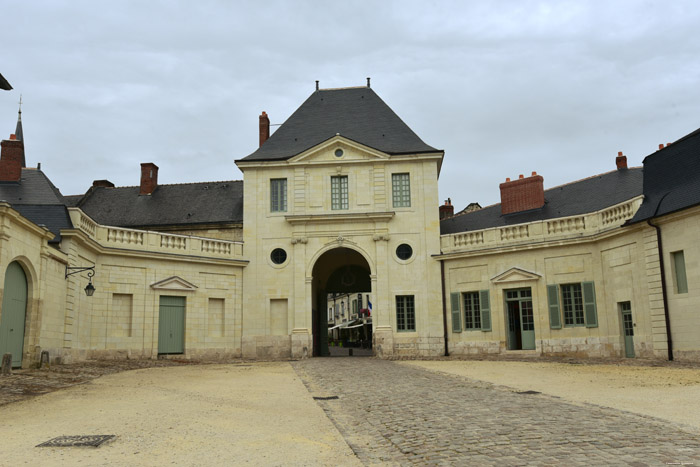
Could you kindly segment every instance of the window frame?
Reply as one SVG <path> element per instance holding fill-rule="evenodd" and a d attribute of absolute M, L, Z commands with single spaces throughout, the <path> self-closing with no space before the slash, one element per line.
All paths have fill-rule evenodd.
<path fill-rule="evenodd" d="M 281 212 L 287 212 L 288 204 L 287 189 L 288 187 L 287 178 L 270 178 L 270 212 L 274 213 Z"/>
<path fill-rule="evenodd" d="M 688 292 L 687 270 L 684 255 L 684 250 L 678 250 L 680 251 L 671 252 L 671 260 L 673 268 L 673 280 L 675 292 L 677 294 L 687 294 Z"/>
<path fill-rule="evenodd" d="M 406 172 L 400 173 L 392 173 L 392 208 L 411 208 L 411 194 L 410 173 Z"/>
<path fill-rule="evenodd" d="M 349 210 L 349 182 L 348 175 L 333 175 L 331 178 L 331 210 Z"/>
<path fill-rule="evenodd" d="M 396 322 L 397 332 L 415 332 L 416 330 L 415 295 L 395 295 L 396 315 Z"/>
<path fill-rule="evenodd" d="M 480 296 L 480 291 L 471 291 L 469 292 L 464 292 L 461 294 L 463 309 L 464 331 L 482 331 Z M 467 317 L 469 312 L 472 317 Z M 469 297 L 469 309 L 467 300 Z"/>
<path fill-rule="evenodd" d="M 599 327 L 598 321 L 597 300 L 594 281 L 583 281 L 578 283 L 550 284 L 546 286 L 547 292 L 547 299 L 550 329 L 574 328 L 578 327 L 595 328 Z M 574 322 L 573 324 L 566 324 L 564 312 L 564 295 L 561 288 L 567 286 L 579 286 L 581 291 L 581 298 L 583 309 L 583 324 Z"/>
<path fill-rule="evenodd" d="M 561 309 L 563 319 L 562 323 L 564 327 L 586 327 L 583 291 L 582 283 L 566 283 L 559 286 L 560 291 Z M 571 290 L 571 297 L 566 297 L 566 290 Z M 570 317 L 571 323 L 567 323 L 567 313 L 571 313 Z M 567 299 L 571 301 L 570 305 L 567 304 Z M 571 307 L 571 310 L 567 310 L 567 305 Z"/>

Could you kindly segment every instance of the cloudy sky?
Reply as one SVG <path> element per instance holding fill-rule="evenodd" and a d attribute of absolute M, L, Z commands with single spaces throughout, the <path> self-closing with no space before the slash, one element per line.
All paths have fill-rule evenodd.
<path fill-rule="evenodd" d="M 5 138 L 14 131 L 20 92 L 23 97 L 23 121 L 28 165 L 41 167 L 65 195 L 84 193 L 94 179 L 108 179 L 120 186 L 139 184 L 140 162 L 155 162 L 160 168 L 159 183 L 242 179 L 233 161 L 254 152 L 258 139 L 258 115 L 265 109 L 274 123 L 281 123 L 312 93 L 317 79 L 323 88 L 364 85 L 368 76 L 376 93 L 428 144 L 446 151 L 440 182 L 440 200 L 451 197 L 458 210 L 474 200 L 485 206 L 499 201 L 499 182 L 535 171 L 544 176 L 546 188 L 614 169 L 617 151 L 623 151 L 632 165 L 637 165 L 661 143 L 672 142 L 700 126 L 700 10 L 696 1 L 514 2 L 384 1 L 249 1 L 94 1 L 8 2 L 2 6 L 0 71 L 15 89 L 0 92 L 0 135 Z"/>

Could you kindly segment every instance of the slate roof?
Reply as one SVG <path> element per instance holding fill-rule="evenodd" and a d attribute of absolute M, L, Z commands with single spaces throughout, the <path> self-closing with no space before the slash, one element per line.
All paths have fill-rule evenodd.
<path fill-rule="evenodd" d="M 159 185 L 151 195 L 139 195 L 140 188 L 136 186 L 126 187 L 92 187 L 83 197 L 67 196 L 69 203 L 80 208 L 99 224 L 132 228 L 145 228 L 170 225 L 185 225 L 223 223 L 237 223 L 243 221 L 243 181 L 222 181 L 213 182 Z"/>
<path fill-rule="evenodd" d="M 0 182 L 0 199 L 7 202 L 24 217 L 38 225 L 43 224 L 56 236 L 49 243 L 56 243 L 60 241 L 60 229 L 69 229 L 73 228 L 67 211 L 65 199 L 60 192 L 51 182 L 41 170 L 34 168 L 22 168 L 20 182 Z"/>
<path fill-rule="evenodd" d="M 636 223 L 698 205 L 700 205 L 700 128 L 666 147 L 644 158 L 644 201 L 635 215 L 628 223 Z"/>
<path fill-rule="evenodd" d="M 424 143 L 393 111 L 371 88 L 367 87 L 336 89 L 322 89 L 314 92 L 270 137 L 261 147 L 240 161 L 261 161 L 286 160 L 339 134 L 344 137 L 391 155 L 434 152 L 438 150 Z"/>
<path fill-rule="evenodd" d="M 584 214 L 598 211 L 633 198 L 642 194 L 643 169 L 638 167 L 625 170 L 617 170 L 545 190 L 545 204 L 543 208 L 502 216 L 500 203 L 475 211 L 459 215 L 442 220 L 440 224 L 442 234 L 446 234 L 526 223 L 537 221 Z"/>

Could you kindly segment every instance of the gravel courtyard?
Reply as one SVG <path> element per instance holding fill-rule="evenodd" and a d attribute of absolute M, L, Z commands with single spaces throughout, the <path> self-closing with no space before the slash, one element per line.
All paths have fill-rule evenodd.
<path fill-rule="evenodd" d="M 186 365 L 125 371 L 89 380 L 76 365 L 71 371 L 74 386 L 0 406 L 0 465 L 430 465 L 661 465 L 700 462 L 700 370 L 696 367 L 613 365 L 573 365 L 562 363 L 482 361 L 426 361 L 394 362 L 368 358 L 324 358 L 293 362 Z M 34 447 L 59 435 L 114 434 L 117 439 L 98 448 Z M 0 379 L 0 391 L 4 395 L 30 377 L 34 393 L 42 393 L 42 373 L 35 371 Z M 54 390 L 61 386 L 47 376 Z"/>

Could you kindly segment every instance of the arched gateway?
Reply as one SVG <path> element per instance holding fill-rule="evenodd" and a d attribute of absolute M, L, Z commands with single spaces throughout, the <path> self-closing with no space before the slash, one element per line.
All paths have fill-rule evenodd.
<path fill-rule="evenodd" d="M 329 356 L 329 336 L 332 336 L 330 345 L 361 345 L 366 348 L 371 346 L 372 325 L 371 314 L 364 305 L 371 300 L 371 269 L 367 260 L 356 250 L 345 247 L 337 247 L 323 253 L 314 263 L 312 275 L 313 279 L 312 286 L 313 314 L 312 320 L 313 356 Z"/>

